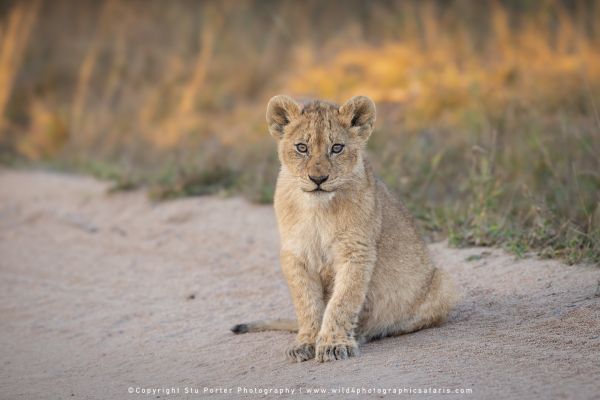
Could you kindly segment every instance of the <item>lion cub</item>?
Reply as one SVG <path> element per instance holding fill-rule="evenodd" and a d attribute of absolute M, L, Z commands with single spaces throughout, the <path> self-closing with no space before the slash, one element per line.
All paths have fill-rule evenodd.
<path fill-rule="evenodd" d="M 276 96 L 269 101 L 266 115 L 270 133 L 277 139 L 281 168 L 277 184 L 274 202 L 281 238 L 281 266 L 289 287 L 298 321 L 275 320 L 236 325 L 232 330 L 237 333 L 275 329 L 298 331 L 295 341 L 286 353 L 291 360 L 304 361 L 315 357 L 319 362 L 345 359 L 358 354 L 358 343 L 377 338 L 411 332 L 440 324 L 445 320 L 455 300 L 451 282 L 443 271 L 435 267 L 408 211 L 374 175 L 364 156 L 364 149 L 375 122 L 375 106 L 372 100 L 362 96 L 354 97 L 340 107 L 323 101 L 314 101 L 303 106 L 286 96 Z"/>

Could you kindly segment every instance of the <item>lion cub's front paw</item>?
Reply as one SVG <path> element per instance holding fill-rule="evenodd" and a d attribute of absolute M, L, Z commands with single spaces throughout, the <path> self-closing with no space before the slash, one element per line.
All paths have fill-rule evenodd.
<path fill-rule="evenodd" d="M 312 343 L 295 343 L 286 350 L 286 357 L 290 360 L 296 362 L 301 362 L 309 360 L 315 357 L 315 345 Z"/>
<path fill-rule="evenodd" d="M 358 355 L 358 346 L 355 340 L 347 340 L 328 342 L 317 342 L 316 353 L 316 360 L 320 362 L 325 362 L 329 361 L 342 360 Z"/>

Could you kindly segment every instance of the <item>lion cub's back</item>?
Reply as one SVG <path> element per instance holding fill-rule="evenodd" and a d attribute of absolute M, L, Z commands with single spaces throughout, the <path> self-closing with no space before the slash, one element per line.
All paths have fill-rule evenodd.
<path fill-rule="evenodd" d="M 383 182 L 378 181 L 376 187 L 377 196 L 381 209 L 381 228 L 377 243 L 377 257 L 378 261 L 376 269 L 384 269 L 380 273 L 391 275 L 402 274 L 402 280 L 407 280 L 409 275 L 418 282 L 430 275 L 433 265 L 426 246 L 418 231 L 415 221 L 409 211 L 395 195 L 390 192 Z"/>

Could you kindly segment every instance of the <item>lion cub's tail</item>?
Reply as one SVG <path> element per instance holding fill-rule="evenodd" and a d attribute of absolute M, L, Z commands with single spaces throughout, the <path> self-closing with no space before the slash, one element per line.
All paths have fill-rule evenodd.
<path fill-rule="evenodd" d="M 262 320 L 246 323 L 238 324 L 232 327 L 231 331 L 236 334 L 241 334 L 250 332 L 273 331 L 283 331 L 298 332 L 298 325 L 296 320 L 284 319 L 275 319 L 273 320 Z"/>

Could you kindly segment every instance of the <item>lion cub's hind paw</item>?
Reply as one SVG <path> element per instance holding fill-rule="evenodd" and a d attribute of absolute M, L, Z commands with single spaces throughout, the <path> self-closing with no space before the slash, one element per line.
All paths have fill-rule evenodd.
<path fill-rule="evenodd" d="M 289 347 L 286 351 L 286 355 L 289 360 L 296 362 L 301 362 L 309 360 L 315 357 L 315 345 L 308 343 L 303 343 L 299 344 L 295 344 Z"/>
<path fill-rule="evenodd" d="M 317 346 L 317 350 L 316 359 L 319 362 L 323 362 L 347 359 L 358 355 L 358 346 L 355 344 L 327 344 Z"/>

